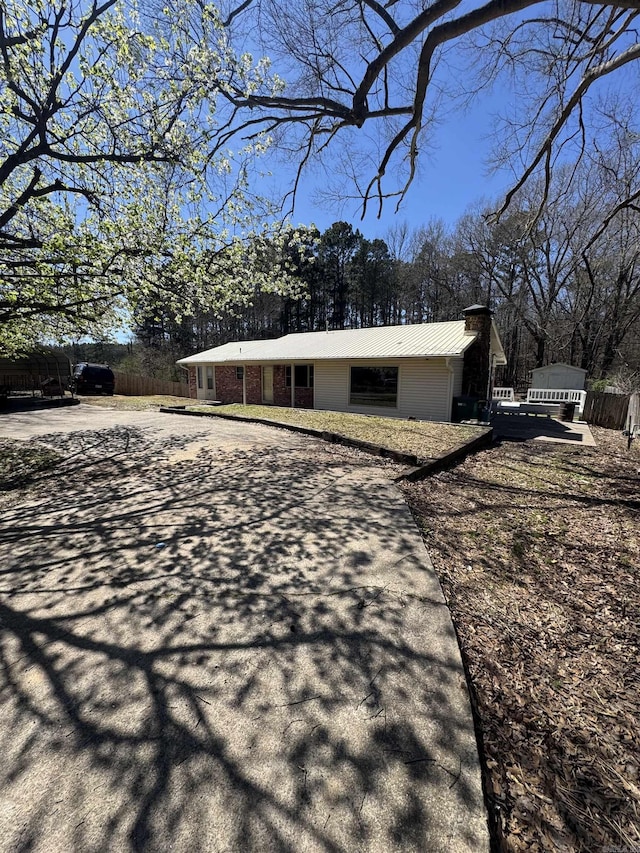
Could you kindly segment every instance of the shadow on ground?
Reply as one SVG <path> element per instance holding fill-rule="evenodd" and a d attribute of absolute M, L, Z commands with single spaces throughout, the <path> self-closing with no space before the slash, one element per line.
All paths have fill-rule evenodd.
<path fill-rule="evenodd" d="M 492 416 L 491 421 L 496 437 L 513 441 L 523 441 L 539 440 L 551 442 L 572 443 L 585 446 L 594 446 L 593 438 L 587 425 L 581 422 L 565 422 L 548 416 L 519 414 L 515 412 L 509 414 L 499 413 Z"/>
<path fill-rule="evenodd" d="M 372 474 L 372 463 L 293 438 L 287 449 L 207 450 L 189 454 L 185 441 L 157 443 L 135 430 L 115 430 L 82 437 L 48 436 L 46 440 L 67 460 L 53 472 L 45 472 L 28 491 L 14 491 L 4 507 L 0 532 L 0 752 L 0 849 L 15 851 L 38 850 L 433 850 L 478 849 L 484 821 L 476 774 L 476 748 L 469 725 L 464 678 L 452 644 L 450 620 L 436 581 L 415 548 L 416 534 L 406 508 L 389 483 Z M 427 639 L 435 634 L 446 640 L 441 647 Z"/>

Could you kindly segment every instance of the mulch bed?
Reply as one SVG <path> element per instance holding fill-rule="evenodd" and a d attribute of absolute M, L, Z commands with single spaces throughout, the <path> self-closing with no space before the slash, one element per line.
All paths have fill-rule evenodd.
<path fill-rule="evenodd" d="M 504 443 L 466 459 L 463 463 L 424 482 L 402 487 L 420 526 L 450 606 L 469 677 L 479 736 L 494 849 L 502 851 L 547 851 L 640 850 L 640 736 L 638 712 L 640 685 L 640 440 L 628 451 L 621 433 L 593 429 L 598 448 L 586 449 L 536 442 Z"/>

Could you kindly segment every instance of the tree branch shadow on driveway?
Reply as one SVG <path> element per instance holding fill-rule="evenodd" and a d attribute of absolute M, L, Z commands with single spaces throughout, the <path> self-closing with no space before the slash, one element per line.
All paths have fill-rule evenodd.
<path fill-rule="evenodd" d="M 372 462 L 295 438 L 285 448 L 201 452 L 196 459 L 169 465 L 168 448 L 135 436 L 129 452 L 49 476 L 5 510 L 0 535 L 0 708 L 1 792 L 7 805 L 0 820 L 3 849 L 144 850 L 446 850 L 448 834 L 476 850 L 476 754 L 466 715 L 449 700 L 453 690 L 462 696 L 465 681 L 456 655 L 425 643 L 426 630 L 446 635 L 452 628 L 436 582 L 416 558 L 411 518 L 399 497 L 390 504 L 391 485 L 372 475 Z M 445 788 L 453 799 L 456 826 L 433 792 Z"/>

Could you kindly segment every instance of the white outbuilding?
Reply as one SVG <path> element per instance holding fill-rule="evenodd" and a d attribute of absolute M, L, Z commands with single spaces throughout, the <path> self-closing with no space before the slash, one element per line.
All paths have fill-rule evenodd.
<path fill-rule="evenodd" d="M 553 363 L 546 366 L 532 370 L 531 373 L 532 378 L 531 385 L 531 389 L 559 389 L 584 390 L 585 386 L 587 371 L 581 368 L 572 366 L 564 363 Z"/>

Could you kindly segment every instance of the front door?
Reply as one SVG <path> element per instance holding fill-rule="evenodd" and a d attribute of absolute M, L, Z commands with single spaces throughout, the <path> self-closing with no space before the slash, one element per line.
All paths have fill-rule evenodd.
<path fill-rule="evenodd" d="M 273 394 L 273 366 L 263 366 L 262 371 L 262 399 L 264 404 L 273 404 L 274 397 Z"/>

